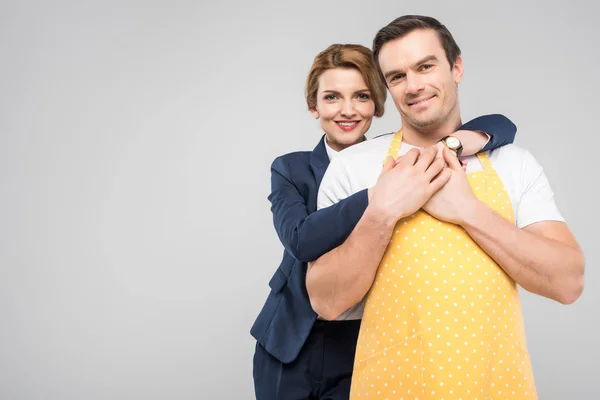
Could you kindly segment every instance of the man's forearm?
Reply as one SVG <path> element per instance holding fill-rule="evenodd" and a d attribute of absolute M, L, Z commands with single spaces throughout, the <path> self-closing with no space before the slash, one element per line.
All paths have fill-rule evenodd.
<path fill-rule="evenodd" d="M 352 233 L 343 244 L 322 256 L 315 261 L 309 264 L 306 280 L 307 289 L 313 309 L 322 317 L 329 320 L 335 319 L 350 307 L 361 301 L 368 291 L 373 283 L 378 266 L 392 235 L 395 221 L 387 220 L 368 206 L 365 212 Z"/>
<path fill-rule="evenodd" d="M 505 272 L 526 290 L 555 300 L 565 304 L 573 303 L 579 296 L 583 288 L 584 257 L 581 251 L 571 235 L 565 223 L 544 221 L 538 224 L 561 224 L 554 226 L 555 237 L 549 237 L 540 232 L 536 232 L 536 223 L 525 229 L 518 228 L 496 213 L 482 202 L 476 201 L 461 224 L 470 236 L 503 268 Z"/>

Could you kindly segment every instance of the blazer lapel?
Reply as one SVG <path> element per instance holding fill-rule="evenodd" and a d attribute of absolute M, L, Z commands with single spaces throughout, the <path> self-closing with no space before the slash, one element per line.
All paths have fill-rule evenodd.
<path fill-rule="evenodd" d="M 325 141 L 325 134 L 323 136 L 318 144 L 311 153 L 310 158 L 310 166 L 313 172 L 317 186 L 317 190 L 320 185 L 325 172 L 329 164 L 329 160 L 325 146 L 324 139 Z"/>

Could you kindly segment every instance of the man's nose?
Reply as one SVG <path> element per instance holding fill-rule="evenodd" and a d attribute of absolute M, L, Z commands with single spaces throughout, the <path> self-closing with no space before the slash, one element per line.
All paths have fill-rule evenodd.
<path fill-rule="evenodd" d="M 406 93 L 409 94 L 417 94 L 424 89 L 424 86 L 423 79 L 416 74 L 409 73 L 406 78 L 407 80 Z"/>

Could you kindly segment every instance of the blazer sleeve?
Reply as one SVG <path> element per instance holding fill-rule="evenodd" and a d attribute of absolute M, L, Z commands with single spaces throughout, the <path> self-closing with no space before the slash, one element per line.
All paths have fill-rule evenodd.
<path fill-rule="evenodd" d="M 362 216 L 368 204 L 368 193 L 366 188 L 331 206 L 312 213 L 308 212 L 306 202 L 298 189 L 288 177 L 287 167 L 282 159 L 278 158 L 273 163 L 271 169 L 271 181 L 272 191 L 268 198 L 271 203 L 274 225 L 278 235 L 285 249 L 296 259 L 302 262 L 310 262 L 342 244 L 352 231 Z"/>
<path fill-rule="evenodd" d="M 513 143 L 517 129 L 516 125 L 509 119 L 503 115 L 499 114 L 492 114 L 490 115 L 485 115 L 474 119 L 461 126 L 461 130 L 475 130 L 485 132 L 490 135 L 490 139 L 481 151 L 482 152 L 495 149 L 504 145 Z"/>

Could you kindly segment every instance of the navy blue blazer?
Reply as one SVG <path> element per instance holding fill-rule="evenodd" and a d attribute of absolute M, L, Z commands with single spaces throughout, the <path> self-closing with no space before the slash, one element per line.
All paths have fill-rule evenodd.
<path fill-rule="evenodd" d="M 268 198 L 272 205 L 271 210 L 276 231 L 284 247 L 283 259 L 269 283 L 271 290 L 263 307 L 251 329 L 252 336 L 272 355 L 283 363 L 290 363 L 296 359 L 317 317 L 311 306 L 306 287 L 305 280 L 308 263 L 342 244 L 352 231 L 368 205 L 368 195 L 366 189 L 356 193 L 334 205 L 316 211 L 318 189 L 329 162 L 323 137 L 312 152 L 294 152 L 276 158 L 271 166 L 271 183 L 272 191 Z M 513 142 L 517 128 L 506 116 L 496 114 L 479 117 L 466 123 L 459 129 L 484 131 L 490 135 L 491 139 L 482 151 L 490 150 Z"/>

